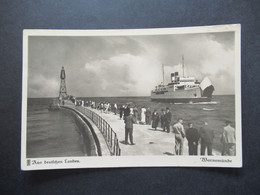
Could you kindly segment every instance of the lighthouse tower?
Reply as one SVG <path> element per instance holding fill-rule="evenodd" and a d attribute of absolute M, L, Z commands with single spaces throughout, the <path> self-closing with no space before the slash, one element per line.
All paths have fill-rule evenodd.
<path fill-rule="evenodd" d="M 64 67 L 62 67 L 60 75 L 60 80 L 61 78 L 60 84 L 59 99 L 60 100 L 66 99 L 67 97 L 67 92 L 66 87 L 65 76 L 66 78 L 65 74 L 65 70 Z"/>

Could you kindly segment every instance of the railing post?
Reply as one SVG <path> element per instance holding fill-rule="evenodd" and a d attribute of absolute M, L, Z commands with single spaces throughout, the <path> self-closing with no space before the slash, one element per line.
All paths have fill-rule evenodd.
<path fill-rule="evenodd" d="M 100 118 L 100 123 L 101 133 L 102 131 L 102 118 Z"/>
<path fill-rule="evenodd" d="M 107 125 L 105 121 L 104 120 L 103 118 L 104 124 L 104 135 L 106 140 L 107 134 L 106 127 Z"/>
<path fill-rule="evenodd" d="M 113 154 L 114 156 L 116 152 L 116 144 L 117 136 L 115 134 L 114 141 Z"/>
<path fill-rule="evenodd" d="M 111 141 L 110 146 L 112 149 L 112 142 L 113 138 L 112 129 L 111 130 L 111 135 L 110 133 Z"/>
<path fill-rule="evenodd" d="M 116 146 L 117 144 L 116 150 L 117 148 L 116 152 L 116 154 L 117 156 L 119 152 L 118 141 L 117 139 L 117 143 Z"/>
<path fill-rule="evenodd" d="M 107 122 L 106 124 L 106 129 L 107 139 L 109 142 L 109 127 Z"/>
<path fill-rule="evenodd" d="M 107 140 L 109 143 L 109 127 L 107 122 Z"/>
<path fill-rule="evenodd" d="M 101 129 L 101 117 L 99 117 L 99 128 Z M 101 132 L 102 132 L 103 131 L 101 131 Z"/>

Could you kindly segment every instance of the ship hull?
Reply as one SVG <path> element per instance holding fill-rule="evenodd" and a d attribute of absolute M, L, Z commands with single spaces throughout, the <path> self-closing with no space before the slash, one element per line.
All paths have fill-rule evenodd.
<path fill-rule="evenodd" d="M 211 102 L 212 98 L 204 97 L 200 97 L 202 98 L 151 98 L 152 101 L 157 102 L 172 103 L 192 103 L 207 102 Z"/>
<path fill-rule="evenodd" d="M 202 91 L 199 87 L 195 87 L 197 88 L 194 88 L 186 90 L 169 91 L 159 92 L 151 92 L 151 100 L 154 101 L 161 102 L 180 103 L 189 103 L 206 102 L 210 102 L 212 98 L 211 97 L 206 97 L 202 96 Z"/>

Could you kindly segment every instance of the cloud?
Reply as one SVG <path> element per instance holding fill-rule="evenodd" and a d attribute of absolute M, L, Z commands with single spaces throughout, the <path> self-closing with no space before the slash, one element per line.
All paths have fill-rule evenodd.
<path fill-rule="evenodd" d="M 42 75 L 40 75 L 36 74 L 31 77 L 28 92 L 31 95 L 28 97 L 58 97 L 59 89 L 59 83 L 58 79 L 51 78 L 47 78 Z"/>
<path fill-rule="evenodd" d="M 131 94 L 142 96 L 149 94 L 151 89 L 149 87 L 151 84 L 156 85 L 158 80 L 157 76 L 158 68 L 155 58 L 151 56 L 149 57 L 137 56 L 127 53 L 129 54 L 119 54 L 121 55 L 111 57 L 110 59 L 93 61 L 90 63 L 86 63 L 85 65 L 83 74 L 91 80 L 90 82 L 95 84 L 89 87 L 90 96 L 104 96 L 105 93 L 107 97 L 108 96 L 128 96 Z M 100 88 L 102 90 L 96 90 Z M 152 78 L 155 77 L 155 79 Z"/>
<path fill-rule="evenodd" d="M 164 64 L 165 70 L 165 78 L 166 82 L 170 82 L 170 72 L 182 71 L 181 63 L 183 54 L 185 59 L 185 76 L 194 76 L 199 80 L 208 75 L 215 87 L 215 94 L 229 94 L 234 93 L 234 33 L 203 33 L 201 34 L 192 34 L 155 36 L 134 36 L 68 37 L 29 37 L 29 58 L 28 97 L 40 97 L 57 96 L 59 87 L 59 77 L 61 66 L 65 66 L 67 90 L 69 94 L 79 96 L 149 96 L 154 86 L 162 82 L 162 64 Z"/>
<path fill-rule="evenodd" d="M 234 72 L 235 64 L 234 60 L 235 56 L 234 51 L 234 42 L 233 44 L 234 37 L 234 33 L 214 33 L 212 34 L 195 34 L 167 36 L 156 36 L 153 43 L 154 47 L 158 48 L 159 52 L 158 58 L 164 63 L 165 67 L 165 78 L 167 82 L 170 82 L 170 74 L 173 72 L 179 72 L 182 76 L 182 56 L 184 56 L 184 76 L 195 76 L 198 80 L 202 80 L 206 76 L 208 75 L 215 87 L 215 94 L 234 94 Z M 220 74 L 223 74 L 221 79 L 219 79 Z M 147 42 L 151 41 L 146 39 Z M 229 40 L 225 43 L 225 40 Z"/>

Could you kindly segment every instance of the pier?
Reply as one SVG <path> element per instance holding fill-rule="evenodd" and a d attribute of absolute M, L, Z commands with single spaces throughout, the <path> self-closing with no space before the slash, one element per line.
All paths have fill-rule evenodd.
<path fill-rule="evenodd" d="M 125 127 L 124 120 L 120 119 L 119 115 L 115 115 L 114 113 L 105 113 L 93 108 L 80 106 L 75 106 L 72 102 L 67 101 L 62 107 L 75 110 L 79 114 L 84 116 L 95 130 L 95 134 L 97 134 L 98 143 L 100 144 L 100 149 L 102 152 L 102 156 L 106 155 L 129 156 L 141 156 L 146 155 L 151 156 L 158 155 L 175 155 L 175 134 L 171 132 L 170 133 L 164 132 L 160 127 L 155 131 L 150 125 L 134 124 L 133 134 L 135 145 L 125 145 L 124 141 L 125 137 Z M 184 139 L 183 155 L 188 155 L 188 144 L 186 139 Z M 213 151 L 213 155 L 220 154 L 217 151 Z M 197 152 L 200 153 L 200 145 Z"/>

